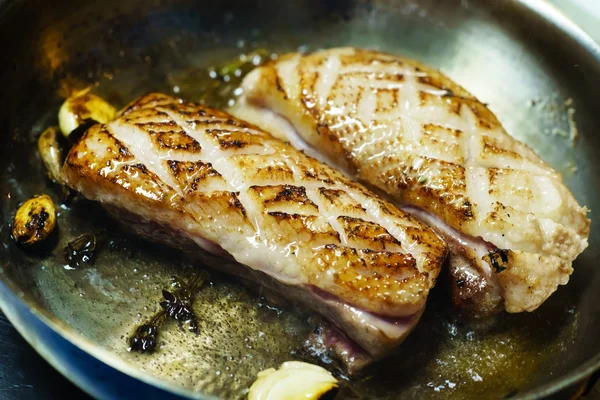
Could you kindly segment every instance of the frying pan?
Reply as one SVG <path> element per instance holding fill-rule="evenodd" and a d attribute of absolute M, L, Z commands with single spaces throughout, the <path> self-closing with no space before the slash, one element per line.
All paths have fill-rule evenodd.
<path fill-rule="evenodd" d="M 600 50 L 592 40 L 544 1 L 404 0 L 389 1 L 237 0 L 122 0 L 88 1 L 0 0 L 0 128 L 0 303 L 4 312 L 33 347 L 62 373 L 96 398 L 243 398 L 258 371 L 294 358 L 321 364 L 336 372 L 342 384 L 336 398 L 516 398 L 569 397 L 577 393 L 600 366 L 600 274 L 598 270 L 600 232 L 594 219 L 600 196 L 600 114 L 596 106 L 600 95 Z M 127 337 L 159 308 L 161 289 L 169 286 L 172 275 L 185 280 L 204 267 L 168 250 L 125 237 L 98 206 L 79 199 L 60 209 L 58 246 L 49 255 L 24 252 L 9 239 L 9 223 L 18 204 L 35 193 L 48 193 L 60 205 L 59 192 L 47 181 L 34 143 L 43 129 L 56 123 L 57 109 L 70 90 L 96 84 L 95 91 L 118 107 L 144 92 L 158 90 L 223 108 L 234 96 L 229 86 L 215 92 L 208 71 L 215 65 L 260 48 L 275 53 L 340 45 L 368 47 L 416 58 L 445 72 L 484 102 L 496 113 L 510 133 L 531 145 L 561 173 L 579 201 L 591 208 L 592 228 L 589 249 L 577 259 L 572 279 L 534 313 L 501 316 L 486 321 L 469 321 L 454 315 L 443 287 L 434 289 L 420 325 L 397 352 L 359 376 L 348 378 L 324 355 L 314 354 L 304 341 L 316 322 L 305 310 L 272 304 L 263 297 L 260 288 L 248 288 L 214 270 L 196 298 L 194 308 L 199 317 L 200 334 L 192 334 L 173 324 L 161 328 L 159 350 L 153 355 L 128 352 Z M 126 245 L 101 248 L 94 264 L 74 269 L 66 268 L 62 248 L 76 236 L 105 229 L 112 241 Z"/>

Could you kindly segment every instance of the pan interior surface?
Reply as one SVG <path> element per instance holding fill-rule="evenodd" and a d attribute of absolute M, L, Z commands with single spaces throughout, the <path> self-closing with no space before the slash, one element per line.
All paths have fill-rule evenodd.
<path fill-rule="evenodd" d="M 171 251 L 124 236 L 99 206 L 81 199 L 59 209 L 59 243 L 49 256 L 30 255 L 14 245 L 10 237 L 10 222 L 17 205 L 34 194 L 47 193 L 60 205 L 59 192 L 48 181 L 36 148 L 37 137 L 47 126 L 56 125 L 58 107 L 71 90 L 97 84 L 95 91 L 119 108 L 140 94 L 156 90 L 223 108 L 235 100 L 235 72 L 229 84 L 218 84 L 211 76 L 211 67 L 259 50 L 270 54 L 345 45 L 374 48 L 414 58 L 440 69 L 492 108 L 510 134 L 528 143 L 561 173 L 578 200 L 594 211 L 600 206 L 600 181 L 594 171 L 600 170 L 600 116 L 595 103 L 600 96 L 600 57 L 517 1 L 406 1 L 184 1 L 133 0 L 80 2 L 64 1 L 47 8 L 41 0 L 0 3 L 0 45 L 9 56 L 0 67 L 2 138 L 0 172 L 0 277 L 28 303 L 59 326 L 82 336 L 95 346 L 110 351 L 118 362 L 129 364 L 158 379 L 188 390 L 190 397 L 211 396 L 242 399 L 259 371 L 292 359 L 320 363 L 335 371 L 335 361 L 309 347 L 305 340 L 318 321 L 308 312 L 269 300 L 264 293 L 213 271 L 195 299 L 194 309 L 199 319 L 199 334 L 193 334 L 174 323 L 161 328 L 158 350 L 152 355 L 129 352 L 127 340 L 135 328 L 160 309 L 161 290 L 170 286 L 173 275 L 186 282 L 202 266 Z M 420 324 L 395 354 L 354 378 L 337 373 L 342 385 L 337 398 L 359 399 L 440 398 L 491 398 L 540 395 L 556 388 L 564 375 L 586 363 L 599 363 L 600 274 L 596 273 L 600 239 L 593 214 L 589 249 L 577 259 L 572 279 L 535 312 L 500 316 L 492 320 L 470 321 L 454 316 L 447 295 L 440 286 L 434 290 Z M 78 235 L 107 229 L 109 241 L 99 250 L 94 264 L 74 269 L 66 267 L 63 248 Z"/>

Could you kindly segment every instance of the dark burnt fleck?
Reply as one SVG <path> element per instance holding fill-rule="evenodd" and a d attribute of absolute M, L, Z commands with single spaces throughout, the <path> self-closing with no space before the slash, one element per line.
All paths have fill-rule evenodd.
<path fill-rule="evenodd" d="M 131 166 L 140 170 L 144 173 L 148 172 L 147 171 L 147 169 L 145 165 L 140 163 L 136 164 Z"/>
<path fill-rule="evenodd" d="M 317 174 L 313 171 L 308 171 L 308 170 L 304 172 L 304 176 L 307 178 L 311 179 L 315 179 L 317 178 Z"/>
<path fill-rule="evenodd" d="M 473 216 L 472 205 L 469 201 L 465 201 L 463 204 L 463 215 L 468 218 L 472 218 Z"/>
<path fill-rule="evenodd" d="M 49 217 L 49 215 L 43 207 L 39 213 L 34 213 L 30 212 L 29 215 L 30 219 L 24 226 L 29 230 L 33 230 L 35 238 L 41 238 L 43 235 L 44 228 L 47 221 Z"/>
<path fill-rule="evenodd" d="M 503 249 L 498 249 L 489 252 L 488 255 L 490 259 L 490 262 L 497 273 L 504 271 L 507 267 L 501 264 L 498 260 L 499 257 L 502 263 L 508 263 L 509 259 L 508 258 L 507 250 Z"/>
<path fill-rule="evenodd" d="M 208 176 L 221 176 L 218 171 L 214 169 L 211 163 L 205 163 L 207 164 L 203 164 L 208 168 Z M 197 164 L 200 165 L 200 163 Z"/>
<path fill-rule="evenodd" d="M 277 219 L 296 218 L 301 216 L 297 214 L 289 214 L 284 212 L 276 211 L 271 211 L 273 212 L 268 212 L 268 216 L 269 215 Z"/>
<path fill-rule="evenodd" d="M 193 120 L 186 121 L 190 124 L 202 125 L 206 125 L 211 126 L 209 125 L 221 126 L 224 122 L 220 120 L 208 119 L 195 119 Z"/>
<path fill-rule="evenodd" d="M 332 189 L 328 189 L 324 187 L 320 187 L 319 189 L 319 193 L 329 200 L 329 201 L 333 203 L 336 199 L 340 198 L 343 192 L 340 190 Z"/>
<path fill-rule="evenodd" d="M 283 94 L 284 99 L 287 100 L 287 94 L 285 90 L 284 90 L 280 79 L 279 74 L 275 74 L 275 78 L 276 88 L 279 92 Z"/>
<path fill-rule="evenodd" d="M 179 166 L 179 162 L 174 160 L 168 160 L 167 163 L 171 170 L 175 176 L 178 176 L 180 172 Z"/>
<path fill-rule="evenodd" d="M 273 200 L 275 203 L 283 201 L 287 201 L 298 202 L 304 204 L 313 204 L 306 196 L 306 190 L 304 186 L 299 186 L 283 185 L 282 190 L 279 192 L 277 194 Z"/>
<path fill-rule="evenodd" d="M 457 280 L 456 283 L 459 288 L 463 288 L 465 284 L 466 283 L 464 279 L 461 278 Z"/>
<path fill-rule="evenodd" d="M 236 139 L 234 140 L 220 140 L 220 144 L 222 148 L 230 148 L 234 147 L 240 149 L 238 148 L 243 148 L 246 144 L 246 142 Z"/>
<path fill-rule="evenodd" d="M 119 153 L 124 157 L 129 157 L 130 155 L 130 154 L 127 148 L 123 146 L 120 146 L 119 149 Z"/>
<path fill-rule="evenodd" d="M 242 214 L 242 215 L 246 216 L 246 211 L 239 199 L 238 197 L 239 193 L 240 192 L 236 192 L 230 200 L 230 204 L 233 208 L 234 207 L 239 210 Z"/>
<path fill-rule="evenodd" d="M 500 272 L 503 270 L 502 268 L 492 254 L 490 254 L 490 261 L 496 272 Z"/>

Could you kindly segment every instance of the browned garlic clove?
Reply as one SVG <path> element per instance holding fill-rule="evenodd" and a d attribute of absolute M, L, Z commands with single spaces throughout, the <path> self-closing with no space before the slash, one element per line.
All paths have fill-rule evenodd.
<path fill-rule="evenodd" d="M 17 243 L 25 247 L 30 247 L 48 239 L 56 228 L 56 211 L 52 199 L 46 195 L 38 195 L 24 202 L 17 211 L 14 217 L 12 227 L 12 236 Z"/>
<path fill-rule="evenodd" d="M 316 400 L 338 387 L 338 381 L 332 376 L 330 372 L 321 367 L 303 362 L 291 361 L 283 363 L 279 369 L 272 368 L 262 371 L 258 374 L 257 379 L 249 389 L 248 400 Z"/>
<path fill-rule="evenodd" d="M 58 115 L 60 128 L 64 136 L 68 137 L 73 130 L 74 130 L 86 120 L 90 119 L 102 123 L 106 123 L 110 121 L 115 117 L 116 109 L 102 98 L 89 92 L 92 88 L 88 88 L 74 94 L 62 104 Z"/>
<path fill-rule="evenodd" d="M 60 175 L 61 161 L 62 160 L 61 151 L 58 141 L 58 129 L 55 127 L 50 127 L 42 133 L 38 140 L 38 150 L 49 177 L 53 182 L 62 185 L 66 184 Z"/>

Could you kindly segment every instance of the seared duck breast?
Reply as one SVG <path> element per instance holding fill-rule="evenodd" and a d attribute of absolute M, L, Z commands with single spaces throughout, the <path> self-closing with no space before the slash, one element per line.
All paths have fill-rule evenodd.
<path fill-rule="evenodd" d="M 261 283 L 293 301 L 311 308 L 331 322 L 341 338 L 352 340 L 352 346 L 335 346 L 359 350 L 353 352 L 343 351 L 342 357 L 353 371 L 369 360 L 381 358 L 402 341 L 418 321 L 446 254 L 446 246 L 436 233 L 414 217 L 400 210 L 326 165 L 322 164 L 258 128 L 223 112 L 160 94 L 149 94 L 131 103 L 110 123 L 92 126 L 70 150 L 62 170 L 68 184 L 87 198 L 100 202 L 123 222 L 143 236 L 205 256 L 214 267 Z"/>
<path fill-rule="evenodd" d="M 533 311 L 561 285 L 568 283 L 574 259 L 588 246 L 589 224 L 586 208 L 579 205 L 558 174 L 529 147 L 510 136 L 490 110 L 464 89 L 440 73 L 417 62 L 380 52 L 347 48 L 337 48 L 306 54 L 288 54 L 252 71 L 243 81 L 243 100 L 231 112 L 266 129 L 297 147 L 345 171 L 349 175 L 386 194 L 401 208 L 426 222 L 445 238 L 450 248 L 449 266 L 454 302 L 474 314 L 485 315 L 504 309 L 509 312 Z"/>

